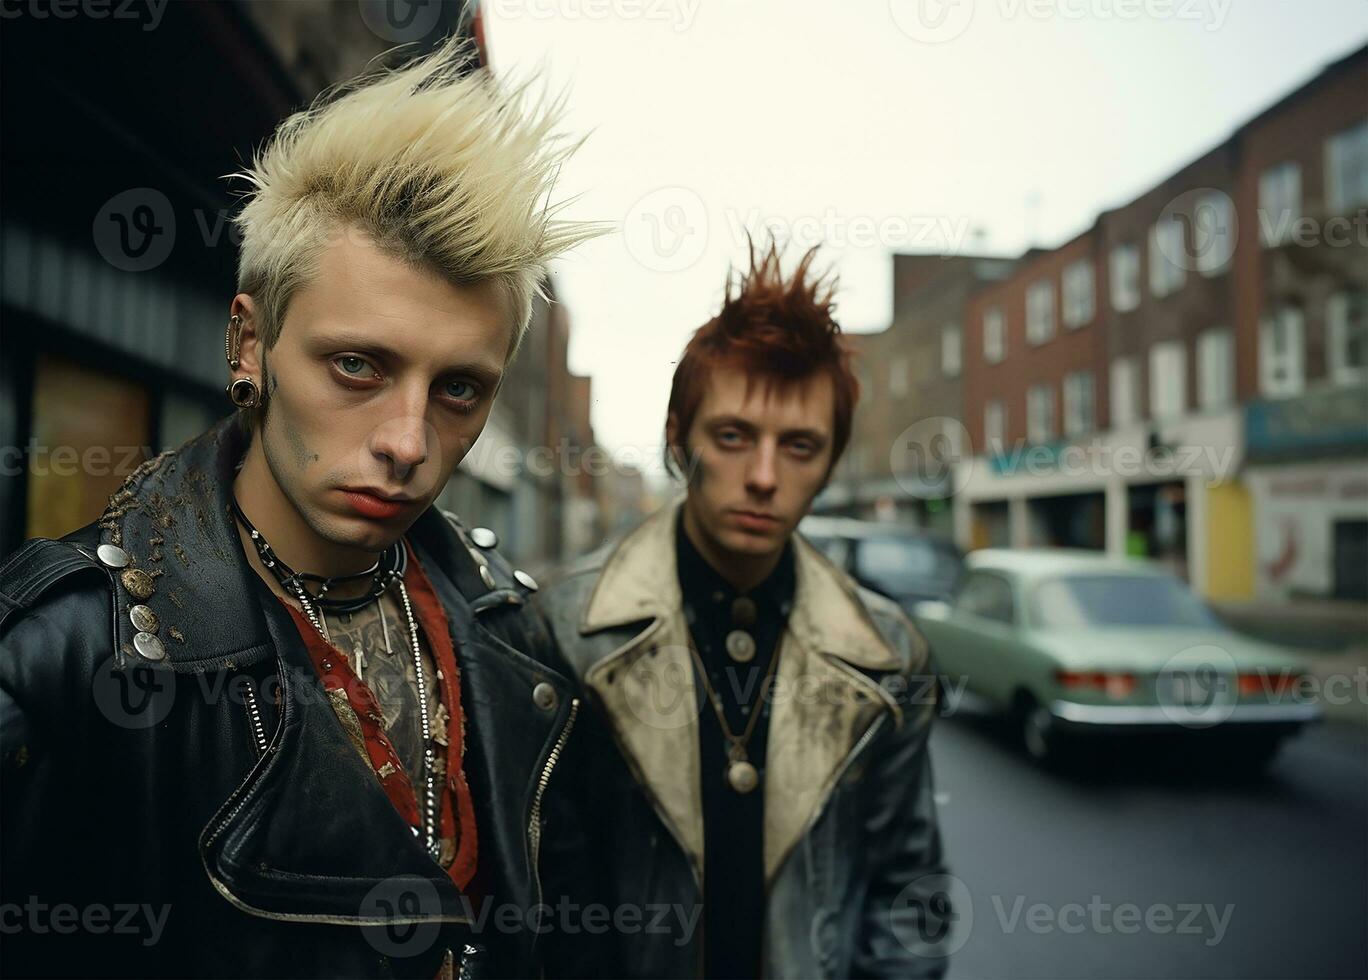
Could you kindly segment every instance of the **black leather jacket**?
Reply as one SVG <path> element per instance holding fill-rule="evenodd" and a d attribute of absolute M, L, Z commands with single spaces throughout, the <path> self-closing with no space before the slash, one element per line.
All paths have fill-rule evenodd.
<path fill-rule="evenodd" d="M 953 940 L 948 897 L 956 891 L 944 870 L 927 742 L 935 704 L 935 678 L 926 641 L 894 603 L 859 587 L 799 536 L 794 536 L 797 591 L 779 650 L 763 783 L 767 909 L 754 927 L 764 933 L 763 976 L 774 978 L 935 977 L 943 975 Z M 594 835 L 593 889 L 626 926 L 606 933 L 596 954 L 604 977 L 700 977 L 707 940 L 700 925 L 704 875 L 728 875 L 728 868 L 705 868 L 698 717 L 709 710 L 696 689 L 676 567 L 676 507 L 665 507 L 620 542 L 580 561 L 534 599 L 587 699 L 572 746 L 594 791 L 588 826 Z"/>
<path fill-rule="evenodd" d="M 409 536 L 447 612 L 458 654 L 467 731 L 465 768 L 474 799 L 479 839 L 478 889 L 490 904 L 473 907 L 425 852 L 349 742 L 311 666 L 295 625 L 278 601 L 261 602 L 262 585 L 246 562 L 228 508 L 234 470 L 246 444 L 230 418 L 184 447 L 151 460 L 129 478 L 101 520 L 59 541 L 31 540 L 0 569 L 0 721 L 2 737 L 0 919 L 4 975 L 435 976 L 446 968 L 471 974 L 519 976 L 562 972 L 545 958 L 557 947 L 528 917 L 544 897 L 550 903 L 577 852 L 563 789 L 576 781 L 557 765 L 579 710 L 571 685 L 550 661 L 546 634 L 522 608 L 528 592 L 494 551 L 475 547 L 457 521 L 432 507 L 413 525 Z M 130 620 L 134 603 L 150 608 L 165 659 L 160 659 Z M 102 560 L 98 547 L 119 544 L 137 575 Z"/>

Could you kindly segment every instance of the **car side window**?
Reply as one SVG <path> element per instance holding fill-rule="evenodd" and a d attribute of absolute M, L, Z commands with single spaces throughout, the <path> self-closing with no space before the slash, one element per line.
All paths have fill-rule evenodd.
<path fill-rule="evenodd" d="M 1014 621 L 1011 585 L 1005 578 L 993 573 L 977 571 L 968 574 L 956 599 L 955 610 L 1008 625 Z"/>

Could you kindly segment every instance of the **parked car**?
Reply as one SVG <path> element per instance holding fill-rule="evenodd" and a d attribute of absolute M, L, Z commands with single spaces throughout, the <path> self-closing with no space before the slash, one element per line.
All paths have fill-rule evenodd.
<path fill-rule="evenodd" d="M 930 641 L 947 685 L 960 684 L 1015 720 L 1028 755 L 1040 762 L 1052 761 L 1078 736 L 1121 733 L 1210 731 L 1237 738 L 1234 757 L 1240 765 L 1256 770 L 1272 759 L 1282 738 L 1321 716 L 1321 708 L 1307 693 L 1299 660 L 1287 651 L 1230 631 L 1178 577 L 1147 562 L 1083 551 L 986 549 L 968 554 L 963 578 L 952 600 L 923 602 L 913 615 Z"/>
<path fill-rule="evenodd" d="M 811 516 L 800 522 L 799 531 L 860 584 L 898 602 L 910 615 L 918 603 L 927 600 L 947 599 L 952 595 L 963 567 L 963 555 L 948 537 L 903 525 L 846 518 Z"/>

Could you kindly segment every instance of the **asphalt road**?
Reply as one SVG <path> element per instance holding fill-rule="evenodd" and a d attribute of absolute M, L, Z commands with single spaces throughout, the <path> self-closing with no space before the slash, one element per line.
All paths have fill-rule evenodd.
<path fill-rule="evenodd" d="M 1000 726 L 961 716 L 940 720 L 931 742 L 949 870 L 963 884 L 953 936 L 964 943 L 951 959 L 950 978 L 1368 978 L 1368 727 L 1318 726 L 1289 740 L 1265 777 L 1252 779 L 1229 776 L 1191 749 L 1122 748 L 1072 775 L 1053 775 L 1032 767 Z"/>

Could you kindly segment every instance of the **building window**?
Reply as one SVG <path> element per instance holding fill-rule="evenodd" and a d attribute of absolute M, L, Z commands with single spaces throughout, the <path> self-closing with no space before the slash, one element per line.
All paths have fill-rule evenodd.
<path fill-rule="evenodd" d="M 1074 437 L 1091 432 L 1094 428 L 1094 389 L 1092 371 L 1080 371 L 1065 375 L 1063 388 L 1064 402 L 1064 431 L 1067 436 Z"/>
<path fill-rule="evenodd" d="M 1150 229 L 1148 255 L 1150 292 L 1156 297 L 1164 297 L 1178 290 L 1185 283 L 1186 273 L 1183 263 L 1185 257 L 1184 222 L 1176 216 L 1168 216 L 1155 223 Z"/>
<path fill-rule="evenodd" d="M 1054 404 L 1054 395 L 1052 387 L 1047 384 L 1030 386 L 1027 393 L 1027 439 L 1033 443 L 1045 443 L 1053 439 L 1055 435 Z"/>
<path fill-rule="evenodd" d="M 1004 403 L 996 398 L 985 402 L 984 415 L 984 428 L 985 450 L 992 452 L 1001 452 L 1005 443 L 1006 419 Z"/>
<path fill-rule="evenodd" d="M 1272 398 L 1298 394 L 1304 386 L 1304 339 L 1302 311 L 1298 307 L 1285 306 L 1264 317 L 1260 329 L 1259 360 L 1260 389 L 1264 395 Z"/>
<path fill-rule="evenodd" d="M 1064 325 L 1069 328 L 1075 328 L 1085 324 L 1092 320 L 1094 313 L 1094 278 L 1091 260 L 1083 259 L 1072 263 L 1064 269 L 1062 279 L 1063 302 L 1062 317 Z"/>
<path fill-rule="evenodd" d="M 903 397 L 908 393 L 909 372 L 908 361 L 906 357 L 897 357 L 890 360 L 889 367 L 888 389 L 890 397 L 899 398 Z"/>
<path fill-rule="evenodd" d="M 1137 421 L 1139 416 L 1137 402 L 1138 389 L 1136 363 L 1132 358 L 1120 358 L 1112 362 L 1110 369 L 1110 391 L 1109 395 L 1112 427 L 1122 427 L 1130 425 Z"/>
<path fill-rule="evenodd" d="M 1026 299 L 1027 307 L 1026 337 L 1029 344 L 1040 344 L 1050 339 L 1055 333 L 1054 286 L 1050 280 L 1038 280 L 1029 286 Z"/>
<path fill-rule="evenodd" d="M 1267 169 L 1261 174 L 1259 182 L 1259 210 L 1258 217 L 1261 243 L 1267 248 L 1278 245 L 1290 239 L 1295 224 L 1301 216 L 1301 168 L 1296 162 L 1288 161 Z"/>
<path fill-rule="evenodd" d="M 999 363 L 1004 360 L 1006 351 L 1006 343 L 1005 320 L 1000 307 L 993 307 L 984 312 L 983 323 L 983 343 L 985 360 L 989 363 Z"/>
<path fill-rule="evenodd" d="M 961 330 L 957 325 L 946 325 L 941 332 L 941 365 L 943 374 L 950 377 L 956 377 L 961 373 L 962 355 Z"/>
<path fill-rule="evenodd" d="M 1113 309 L 1119 312 L 1128 312 L 1136 309 L 1140 302 L 1140 256 L 1138 247 L 1133 244 L 1123 244 L 1112 249 L 1109 260 L 1110 295 Z"/>
<path fill-rule="evenodd" d="M 1199 407 L 1204 410 L 1212 410 L 1228 406 L 1233 401 L 1234 389 L 1233 337 L 1229 328 L 1219 327 L 1202 331 L 1197 337 L 1198 385 L 1197 395 Z"/>
<path fill-rule="evenodd" d="M 1197 269 L 1204 277 L 1212 277 L 1225 271 L 1228 267 L 1235 248 L 1236 232 L 1233 201 L 1226 193 L 1213 190 L 1202 195 L 1196 202 L 1192 216 L 1194 260 Z"/>
<path fill-rule="evenodd" d="M 1338 384 L 1350 384 L 1368 379 L 1368 290 L 1347 290 L 1331 295 L 1327 302 L 1327 353 L 1328 371 L 1331 381 Z"/>
<path fill-rule="evenodd" d="M 1326 148 L 1326 186 L 1327 208 L 1332 216 L 1342 215 L 1368 204 L 1368 119 L 1329 138 Z"/>
<path fill-rule="evenodd" d="M 1186 409 L 1186 364 L 1185 349 L 1181 340 L 1155 344 L 1150 350 L 1149 379 L 1150 416 L 1156 419 L 1176 418 L 1182 416 Z"/>

